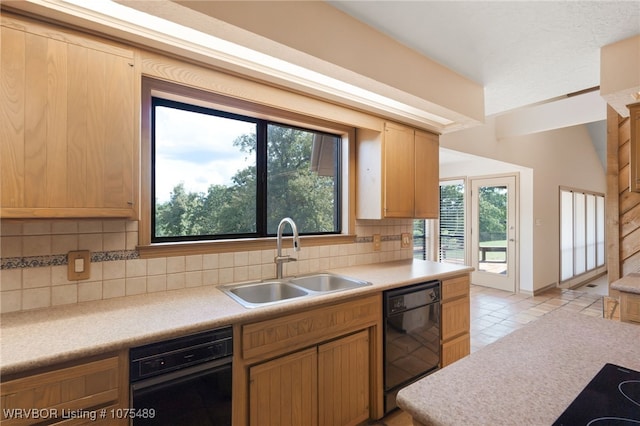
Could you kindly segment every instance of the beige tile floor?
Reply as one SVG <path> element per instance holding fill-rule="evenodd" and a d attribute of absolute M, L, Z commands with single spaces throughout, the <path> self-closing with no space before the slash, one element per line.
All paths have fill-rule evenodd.
<path fill-rule="evenodd" d="M 471 285 L 471 352 L 474 352 L 556 309 L 568 310 L 590 316 L 603 317 L 603 296 L 608 294 L 607 276 L 603 276 L 576 290 L 568 290 L 556 288 L 548 290 L 541 294 L 535 296 L 523 294 L 514 294 L 481 286 Z M 377 426 L 412 426 L 411 417 L 402 411 L 397 410 L 379 421 L 370 423 Z"/>

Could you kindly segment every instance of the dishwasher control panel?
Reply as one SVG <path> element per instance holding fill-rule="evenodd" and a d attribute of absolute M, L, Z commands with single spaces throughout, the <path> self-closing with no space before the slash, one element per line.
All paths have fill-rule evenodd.
<path fill-rule="evenodd" d="M 440 302 L 440 281 L 432 281 L 430 282 L 417 284 L 392 290 L 386 291 L 384 296 L 385 306 L 385 314 L 386 316 L 405 311 L 417 307 Z"/>
<path fill-rule="evenodd" d="M 219 329 L 212 330 L 148 345 L 132 348 L 130 352 L 130 370 L 131 380 L 137 380 L 158 375 L 167 372 L 180 369 L 212 360 L 231 356 L 233 348 L 232 331 L 231 326 Z"/>

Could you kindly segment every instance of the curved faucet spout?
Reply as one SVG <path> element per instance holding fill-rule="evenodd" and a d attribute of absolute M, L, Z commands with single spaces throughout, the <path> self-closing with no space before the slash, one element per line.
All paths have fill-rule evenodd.
<path fill-rule="evenodd" d="M 289 256 L 290 255 L 284 256 L 282 254 L 282 236 L 284 228 L 288 222 L 292 230 L 293 234 L 293 247 L 295 251 L 300 251 L 300 244 L 298 232 L 297 227 L 294 221 L 288 217 L 284 217 L 280 222 L 277 229 L 277 254 L 274 260 L 276 264 L 276 278 L 281 280 L 283 272 L 283 263 L 288 262 L 295 261 L 296 259 Z"/>

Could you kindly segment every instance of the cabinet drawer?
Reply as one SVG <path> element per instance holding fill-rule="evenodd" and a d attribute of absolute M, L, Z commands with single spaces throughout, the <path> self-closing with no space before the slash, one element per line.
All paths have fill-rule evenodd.
<path fill-rule="evenodd" d="M 94 408 L 107 406 L 115 404 L 123 397 L 119 391 L 121 365 L 118 357 L 112 357 L 75 366 L 29 376 L 2 383 L 0 387 L 2 414 L 2 424 L 11 425 L 23 425 L 39 423 L 43 420 L 52 421 L 65 421 L 64 413 L 86 410 L 90 414 Z M 46 412 L 49 419 L 33 418 L 36 414 L 44 416 Z M 21 414 L 25 419 L 11 418 Z M 69 424 L 77 424 L 79 421 L 73 421 Z"/>
<path fill-rule="evenodd" d="M 636 322 L 640 323 L 640 295 L 624 293 L 621 293 L 620 298 L 621 309 L 620 312 L 620 317 L 621 321 L 632 322 Z"/>
<path fill-rule="evenodd" d="M 442 353 L 441 366 L 444 367 L 470 354 L 470 334 L 466 333 L 456 338 L 442 344 Z"/>
<path fill-rule="evenodd" d="M 357 300 L 326 306 L 255 323 L 242 325 L 242 356 L 246 360 L 258 357 L 263 358 L 280 354 L 303 348 L 321 341 L 355 330 L 365 328 L 380 322 L 381 310 L 381 294 L 370 296 Z"/>
<path fill-rule="evenodd" d="M 469 288 L 470 284 L 468 275 L 464 276 L 442 280 L 442 293 L 441 298 L 442 302 L 453 299 L 460 297 L 464 297 L 469 295 Z"/>
<path fill-rule="evenodd" d="M 442 319 L 441 324 L 442 332 L 441 339 L 445 341 L 458 335 L 468 333 L 470 328 L 469 311 L 469 298 L 463 298 L 442 304 L 441 311 Z"/>

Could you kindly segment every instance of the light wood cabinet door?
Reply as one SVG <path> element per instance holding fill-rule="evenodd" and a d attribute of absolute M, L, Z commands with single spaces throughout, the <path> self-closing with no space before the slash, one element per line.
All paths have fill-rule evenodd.
<path fill-rule="evenodd" d="M 382 133 L 365 129 L 357 133 L 357 190 L 356 215 L 358 219 L 411 218 L 439 218 L 439 136 L 394 123 L 386 122 Z"/>
<path fill-rule="evenodd" d="M 467 333 L 442 343 L 442 349 L 441 364 L 443 368 L 470 354 L 470 335 Z"/>
<path fill-rule="evenodd" d="M 384 179 L 383 183 L 384 205 L 384 216 L 391 218 L 408 218 L 414 216 L 415 179 L 414 146 L 414 129 L 386 122 L 384 140 Z"/>
<path fill-rule="evenodd" d="M 135 64 L 133 51 L 102 43 L 35 22 L 2 16 L 0 93 L 3 100 L 0 104 L 0 134 L 3 142 L 0 154 L 1 186 L 0 212 L 3 217 L 27 218 L 40 217 L 131 217 L 135 216 L 136 178 L 135 100 Z"/>
<path fill-rule="evenodd" d="M 415 130 L 415 201 L 414 218 L 431 219 L 439 217 L 439 204 L 440 200 L 439 185 L 439 136 Z"/>
<path fill-rule="evenodd" d="M 251 367 L 249 371 L 250 384 L 249 389 L 249 424 L 263 426 L 294 426 L 317 425 L 317 347 L 305 350 Z"/>
<path fill-rule="evenodd" d="M 444 367 L 470 354 L 470 286 L 469 275 L 449 278 L 442 281 L 441 304 L 441 366 Z"/>
<path fill-rule="evenodd" d="M 85 424 L 125 425 L 129 422 L 121 416 L 113 415 L 112 410 L 123 409 L 128 403 L 128 394 L 124 362 L 121 357 L 116 356 L 84 363 L 70 367 L 32 375 L 1 383 L 0 387 L 2 414 L 1 412 L 2 425 L 25 425 L 40 424 L 44 421 L 48 424 L 66 424 L 70 425 Z M 75 418 L 69 415 L 77 414 Z M 94 420 L 91 415 L 97 416 Z"/>
<path fill-rule="evenodd" d="M 443 341 L 464 333 L 468 333 L 470 327 L 469 322 L 469 300 L 466 298 L 453 301 L 442 304 L 442 335 L 441 337 Z"/>
<path fill-rule="evenodd" d="M 626 322 L 631 322 L 640 323 L 640 295 L 631 293 L 621 292 L 620 295 L 620 317 L 621 321 Z"/>
<path fill-rule="evenodd" d="M 367 330 L 352 335 L 318 346 L 319 402 L 319 425 L 355 425 L 369 419 L 369 334 Z"/>

